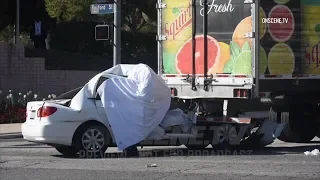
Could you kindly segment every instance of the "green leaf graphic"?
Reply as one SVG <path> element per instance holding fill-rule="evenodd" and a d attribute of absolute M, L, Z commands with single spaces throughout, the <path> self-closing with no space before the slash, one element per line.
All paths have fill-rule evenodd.
<path fill-rule="evenodd" d="M 231 56 L 237 57 L 241 52 L 241 49 L 239 45 L 236 43 L 232 41 L 230 42 Z"/>
<path fill-rule="evenodd" d="M 246 41 L 242 48 L 242 51 L 247 51 L 251 50 L 251 48 L 248 41 Z"/>
<path fill-rule="evenodd" d="M 226 73 L 232 73 L 234 65 L 234 63 L 232 59 L 231 59 L 228 61 L 227 62 L 224 67 L 223 72 Z"/>
<path fill-rule="evenodd" d="M 176 7 L 172 9 L 172 12 L 174 15 L 178 15 L 180 13 L 180 9 Z"/>
<path fill-rule="evenodd" d="M 235 62 L 232 74 L 243 74 L 250 75 L 252 74 L 251 59 L 251 50 L 245 50 L 244 52 L 243 50 L 237 58 Z"/>
<path fill-rule="evenodd" d="M 251 62 L 251 48 L 249 43 L 247 42 L 244 44 L 242 48 L 236 43 L 232 41 L 230 43 L 231 55 L 230 60 L 226 63 L 223 71 L 225 72 L 223 73 L 240 74 L 250 74 L 252 73 Z"/>

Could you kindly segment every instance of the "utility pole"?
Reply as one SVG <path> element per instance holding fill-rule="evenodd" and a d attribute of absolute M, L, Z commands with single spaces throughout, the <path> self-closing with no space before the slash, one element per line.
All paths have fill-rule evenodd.
<path fill-rule="evenodd" d="M 15 33 L 15 44 L 20 44 L 20 0 L 16 0 L 16 18 Z"/>
<path fill-rule="evenodd" d="M 113 58 L 113 65 L 115 66 L 119 64 L 121 64 L 121 7 L 122 3 L 121 0 L 114 0 L 114 9 L 115 7 L 114 16 L 114 41 Z"/>

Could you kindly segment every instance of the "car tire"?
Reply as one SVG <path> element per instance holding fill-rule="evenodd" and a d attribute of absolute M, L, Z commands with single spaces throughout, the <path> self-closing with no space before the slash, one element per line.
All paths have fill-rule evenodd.
<path fill-rule="evenodd" d="M 78 152 L 77 151 L 74 147 L 68 146 L 56 146 L 55 149 L 64 156 L 67 157 L 74 157 L 76 156 Z"/>
<path fill-rule="evenodd" d="M 110 134 L 108 130 L 105 126 L 101 125 L 97 125 L 96 124 L 92 125 L 88 125 L 84 126 L 81 130 L 76 133 L 74 141 L 74 145 L 78 151 L 79 153 L 79 157 L 82 158 L 100 158 L 104 157 L 105 152 L 110 144 L 111 144 L 111 138 Z"/>

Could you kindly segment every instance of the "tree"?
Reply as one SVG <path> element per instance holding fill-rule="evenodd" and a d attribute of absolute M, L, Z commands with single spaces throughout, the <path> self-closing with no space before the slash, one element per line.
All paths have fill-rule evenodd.
<path fill-rule="evenodd" d="M 124 29 L 130 31 L 134 33 L 143 29 L 147 27 L 147 31 L 151 29 L 149 28 L 156 27 L 156 16 L 154 16 L 154 12 L 156 12 L 155 7 L 156 0 L 135 1 L 132 1 L 128 0 L 123 6 L 123 18 L 122 20 Z"/>
<path fill-rule="evenodd" d="M 91 0 L 45 0 L 46 9 L 51 18 L 55 18 L 59 21 L 69 21 L 73 20 L 84 21 L 89 21 L 90 19 L 90 8 L 89 8 L 93 1 Z"/>
<path fill-rule="evenodd" d="M 156 13 L 155 6 L 156 0 L 143 0 L 145 1 L 137 0 L 128 0 L 123 4 L 122 13 L 122 23 L 125 30 L 129 31 L 134 33 L 144 28 L 149 26 L 154 27 L 156 26 Z M 52 18 L 56 18 L 60 22 L 62 21 L 67 22 L 72 20 L 81 21 L 92 21 L 93 19 L 97 19 L 97 16 L 92 16 L 90 13 L 90 4 L 94 3 L 94 0 L 45 0 L 46 5 L 46 9 L 48 13 Z M 108 21 L 108 22 L 112 21 L 112 15 L 106 15 L 102 17 Z"/>

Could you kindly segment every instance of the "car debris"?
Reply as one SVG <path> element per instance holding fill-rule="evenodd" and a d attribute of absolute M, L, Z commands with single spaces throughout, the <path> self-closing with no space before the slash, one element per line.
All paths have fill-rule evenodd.
<path fill-rule="evenodd" d="M 310 152 L 311 151 L 305 151 L 304 154 L 308 156 L 316 156 L 320 155 L 319 149 L 315 149 Z"/>
<path fill-rule="evenodd" d="M 157 167 L 157 164 L 148 164 L 147 167 Z"/>

